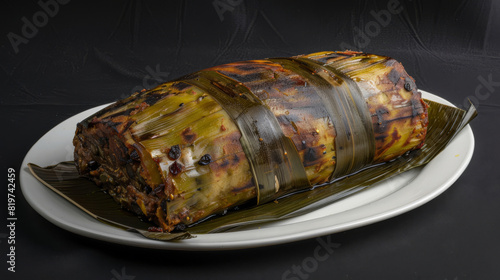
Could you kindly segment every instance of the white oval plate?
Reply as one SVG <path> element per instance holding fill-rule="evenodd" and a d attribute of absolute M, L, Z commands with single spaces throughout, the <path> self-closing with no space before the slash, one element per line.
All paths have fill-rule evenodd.
<path fill-rule="evenodd" d="M 27 201 L 40 215 L 61 228 L 88 237 L 115 243 L 148 248 L 176 250 L 223 250 L 265 246 L 312 238 L 354 228 L 384 220 L 411 210 L 429 201 L 439 195 L 454 183 L 466 168 L 472 156 L 474 148 L 474 138 L 470 126 L 465 127 L 446 149 L 423 168 L 414 169 L 378 184 L 367 190 L 305 215 L 283 221 L 274 222 L 233 232 L 209 234 L 200 234 L 194 239 L 166 242 L 147 239 L 137 234 L 124 231 L 97 221 L 50 190 L 33 177 L 27 168 L 27 163 L 33 163 L 43 166 L 51 165 L 59 162 L 73 159 L 73 151 L 72 140 L 77 123 L 107 105 L 103 105 L 88 110 L 74 116 L 59 124 L 43 136 L 30 150 L 25 157 L 20 174 L 21 189 Z M 451 105 L 448 101 L 421 90 L 424 98 Z"/>

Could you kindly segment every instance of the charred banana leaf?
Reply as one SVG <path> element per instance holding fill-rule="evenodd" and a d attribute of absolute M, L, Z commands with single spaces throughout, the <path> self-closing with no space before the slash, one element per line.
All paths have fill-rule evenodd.
<path fill-rule="evenodd" d="M 274 203 L 268 203 L 256 206 L 242 208 L 237 211 L 231 211 L 223 215 L 214 215 L 202 221 L 190 225 L 188 231 L 182 231 L 173 233 L 159 232 L 160 228 L 152 227 L 151 223 L 141 220 L 129 212 L 119 208 L 115 201 L 107 194 L 98 190 L 94 183 L 80 176 L 73 162 L 62 162 L 54 166 L 40 167 L 32 163 L 28 164 L 32 174 L 46 186 L 96 219 L 100 221 L 120 228 L 139 233 L 148 238 L 166 241 L 190 238 L 194 237 L 191 233 L 199 234 L 232 230 L 238 230 L 246 225 L 281 220 L 313 211 L 345 197 L 362 191 L 383 180 L 409 170 L 426 164 L 442 151 L 451 140 L 478 114 L 473 106 L 466 111 L 431 101 L 425 100 L 429 107 L 429 124 L 425 143 L 420 149 L 409 152 L 392 161 L 375 165 L 351 175 L 338 179 L 333 182 L 315 186 L 313 190 L 307 190 L 280 198 Z"/>
<path fill-rule="evenodd" d="M 79 123 L 73 142 L 75 146 L 75 162 L 78 172 L 100 186 L 125 208 L 155 223 L 166 231 L 184 228 L 209 216 L 243 204 L 262 204 L 294 192 L 313 188 L 376 164 L 394 159 L 423 146 L 428 126 L 427 105 L 421 98 L 414 81 L 405 71 L 400 63 L 388 57 L 356 52 L 323 52 L 287 58 L 279 58 L 232 63 L 203 70 L 164 84 L 150 90 L 139 92 L 104 109 Z"/>

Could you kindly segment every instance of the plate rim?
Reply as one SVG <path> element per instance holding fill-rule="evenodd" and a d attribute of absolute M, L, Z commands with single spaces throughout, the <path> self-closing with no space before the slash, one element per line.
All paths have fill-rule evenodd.
<path fill-rule="evenodd" d="M 465 153 L 458 167 L 450 177 L 445 178 L 445 182 L 432 191 L 405 205 L 398 205 L 392 209 L 379 212 L 339 224 L 329 224 L 322 226 L 326 219 L 347 212 L 356 214 L 362 208 L 366 208 L 366 204 L 343 212 L 324 217 L 262 229 L 253 229 L 233 232 L 206 234 L 197 234 L 197 238 L 170 242 L 147 239 L 134 233 L 127 232 L 101 223 L 82 212 L 94 224 L 98 227 L 105 226 L 106 232 L 94 229 L 85 228 L 82 224 L 62 220 L 39 205 L 38 201 L 29 194 L 26 184 L 34 182 L 40 187 L 45 188 L 57 199 L 65 200 L 49 190 L 29 173 L 27 164 L 37 151 L 37 145 L 41 145 L 42 140 L 53 134 L 67 123 L 74 119 L 81 119 L 85 116 L 112 103 L 110 103 L 91 108 L 70 117 L 56 125 L 42 136 L 32 146 L 23 159 L 19 176 L 22 193 L 29 205 L 38 213 L 47 220 L 57 226 L 73 233 L 91 238 L 113 243 L 138 247 L 168 250 L 203 251 L 212 250 L 228 250 L 250 248 L 281 244 L 318 237 L 359 227 L 371 224 L 394 217 L 412 210 L 426 203 L 438 196 L 450 187 L 463 173 L 470 162 L 474 151 L 475 142 L 472 128 L 468 125 L 456 136 L 466 137 L 465 141 L 469 143 L 469 147 L 464 147 Z M 454 106 L 453 104 L 443 98 L 423 90 L 418 90 L 422 93 L 422 97 L 440 102 L 444 104 Z M 384 197 L 368 203 L 373 205 L 390 198 L 398 190 L 388 195 L 389 198 Z M 256 238 L 245 239 L 245 235 L 251 235 Z M 423 167 L 421 172 L 427 168 L 434 160 L 427 165 Z M 288 231 L 288 235 L 282 233 Z"/>

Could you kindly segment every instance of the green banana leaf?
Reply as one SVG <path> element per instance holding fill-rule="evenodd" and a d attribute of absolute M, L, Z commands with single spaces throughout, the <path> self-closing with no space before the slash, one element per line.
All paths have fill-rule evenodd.
<path fill-rule="evenodd" d="M 429 106 L 428 112 L 429 124 L 425 144 L 421 149 L 410 152 L 392 161 L 373 166 L 328 183 L 316 186 L 312 189 L 292 194 L 278 199 L 277 203 L 272 202 L 228 212 L 224 215 L 212 216 L 189 227 L 186 231 L 169 233 L 154 231 L 154 225 L 121 208 L 115 201 L 92 182 L 84 178 L 80 177 L 73 162 L 62 162 L 54 166 L 42 167 L 30 162 L 29 167 L 33 175 L 46 186 L 85 212 L 101 222 L 140 234 L 147 238 L 166 241 L 193 238 L 195 234 L 202 234 L 233 230 L 238 230 L 239 227 L 257 223 L 270 222 L 302 215 L 320 208 L 346 197 L 364 190 L 379 182 L 411 169 L 425 165 L 441 152 L 453 139 L 478 113 L 472 104 L 467 111 L 428 100 L 424 100 Z"/>

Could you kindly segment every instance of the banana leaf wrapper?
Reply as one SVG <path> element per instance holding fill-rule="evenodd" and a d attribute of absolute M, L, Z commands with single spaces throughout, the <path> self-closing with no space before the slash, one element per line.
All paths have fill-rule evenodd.
<path fill-rule="evenodd" d="M 427 162 L 436 155 L 473 115 L 457 109 L 422 100 L 414 81 L 397 61 L 388 57 L 352 52 L 324 52 L 302 56 L 232 63 L 197 72 L 148 91 L 143 91 L 109 106 L 78 124 L 74 141 L 76 170 L 80 174 L 94 181 L 124 207 L 161 227 L 164 231 L 183 230 L 188 226 L 191 232 L 203 233 L 255 222 L 269 221 L 300 214 L 302 209 L 321 207 L 329 196 L 330 202 L 361 190 L 378 181 Z M 448 130 L 441 126 L 437 132 L 448 131 L 447 137 L 436 138 L 442 145 L 434 143 L 424 145 L 430 116 L 442 126 L 453 124 Z M 70 172 L 71 168 L 58 166 L 46 169 L 30 166 L 40 178 L 50 173 Z M 243 204 L 259 206 L 234 212 L 209 221 L 199 222 Z M 279 198 L 280 204 L 265 203 Z"/>

